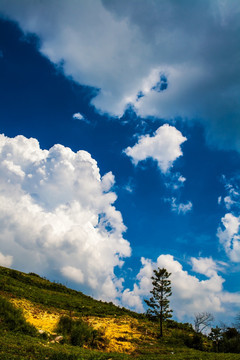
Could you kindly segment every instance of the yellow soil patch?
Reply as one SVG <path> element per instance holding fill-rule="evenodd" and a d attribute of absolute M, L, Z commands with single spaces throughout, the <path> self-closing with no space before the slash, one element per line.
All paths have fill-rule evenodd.
<path fill-rule="evenodd" d="M 109 342 L 106 350 L 112 352 L 121 352 L 132 353 L 136 348 L 136 343 L 134 343 L 135 340 L 139 340 L 143 335 L 137 330 L 138 321 L 129 317 L 111 318 L 105 318 L 89 317 L 85 319 L 93 328 L 101 330 L 104 332 L 105 336 Z"/>
<path fill-rule="evenodd" d="M 107 340 L 108 346 L 104 349 L 109 352 L 132 353 L 137 347 L 136 340 L 142 340 L 150 337 L 138 330 L 139 324 L 138 320 L 128 317 L 111 318 L 109 317 L 103 318 L 91 316 L 93 317 L 83 317 L 83 320 L 89 322 L 87 323 L 97 330 L 101 330 Z M 51 309 L 51 314 L 49 309 L 48 311 L 40 306 L 36 305 L 25 299 L 21 299 L 11 298 L 10 301 L 17 307 L 22 309 L 25 317 L 28 322 L 35 326 L 38 330 L 42 330 L 50 333 L 54 333 L 59 318 L 63 315 L 68 315 L 67 311 L 55 310 Z"/>
<path fill-rule="evenodd" d="M 13 298 L 9 299 L 15 306 L 22 309 L 25 317 L 28 322 L 35 326 L 38 330 L 42 330 L 46 332 L 53 333 L 60 317 L 63 314 L 59 312 L 52 312 L 50 313 L 44 309 L 37 305 L 35 305 L 29 301 L 25 299 L 20 299 Z"/>

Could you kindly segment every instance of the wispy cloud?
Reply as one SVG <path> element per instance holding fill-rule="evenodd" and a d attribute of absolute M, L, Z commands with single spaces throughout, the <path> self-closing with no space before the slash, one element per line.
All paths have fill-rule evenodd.
<path fill-rule="evenodd" d="M 171 210 L 176 213 L 185 215 L 187 213 L 191 211 L 193 206 L 191 201 L 189 201 L 186 203 L 182 203 L 178 202 L 176 198 L 174 197 L 170 198 L 166 198 L 165 201 L 170 203 L 171 207 Z"/>

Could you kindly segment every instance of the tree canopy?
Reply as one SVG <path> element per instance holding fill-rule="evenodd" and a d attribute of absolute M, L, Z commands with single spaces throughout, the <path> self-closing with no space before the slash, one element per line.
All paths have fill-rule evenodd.
<path fill-rule="evenodd" d="M 153 288 L 150 292 L 152 295 L 148 301 L 148 299 L 144 300 L 149 307 L 147 314 L 158 319 L 159 323 L 160 337 L 164 336 L 163 335 L 163 321 L 168 319 L 172 317 L 172 310 L 169 309 L 169 298 L 172 294 L 171 287 L 171 282 L 169 278 L 171 274 L 164 268 L 158 269 L 153 271 L 154 275 L 151 277 L 152 281 Z"/>

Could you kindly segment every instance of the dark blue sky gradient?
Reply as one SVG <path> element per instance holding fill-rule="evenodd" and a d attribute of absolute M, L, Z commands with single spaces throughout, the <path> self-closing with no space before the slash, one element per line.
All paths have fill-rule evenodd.
<path fill-rule="evenodd" d="M 139 270 L 141 256 L 155 260 L 159 254 L 172 254 L 190 271 L 188 261 L 191 256 L 199 256 L 220 258 L 227 263 L 227 257 L 217 243 L 216 232 L 221 219 L 227 211 L 224 207 L 218 205 L 217 200 L 220 195 L 224 195 L 224 185 L 221 179 L 223 174 L 230 179 L 239 169 L 239 153 L 212 149 L 206 146 L 204 128 L 195 120 L 190 123 L 177 120 L 174 124 L 188 139 L 182 146 L 184 156 L 175 162 L 173 172 L 180 172 L 187 180 L 181 190 L 175 194 L 165 186 L 166 179 L 153 160 L 148 160 L 135 168 L 129 158 L 122 152 L 125 148 L 136 143 L 136 134 L 152 133 L 164 123 L 164 119 L 140 119 L 130 107 L 121 120 L 98 114 L 90 102 L 99 90 L 77 84 L 63 75 L 60 64 L 57 68 L 38 52 L 38 38 L 25 36 L 14 23 L 0 20 L 0 49 L 3 55 L 0 59 L 0 131 L 11 138 L 20 134 L 38 139 L 41 148 L 48 149 L 57 143 L 70 147 L 74 151 L 87 150 L 97 162 L 102 175 L 110 171 L 115 175 L 116 183 L 114 189 L 118 196 L 115 207 L 122 212 L 124 223 L 128 229 L 124 237 L 131 242 L 132 257 L 126 260 L 125 266 L 116 272 L 128 274 L 125 282 L 129 287 L 132 280 Z M 179 201 L 185 203 L 190 200 L 193 204 L 192 211 L 184 215 L 172 212 L 169 203 L 163 199 L 176 196 Z M 237 290 L 238 275 L 235 273 L 229 276 L 226 288 Z M 90 122 L 75 120 L 71 116 L 78 111 Z M 132 192 L 125 190 L 128 185 L 132 188 Z"/>

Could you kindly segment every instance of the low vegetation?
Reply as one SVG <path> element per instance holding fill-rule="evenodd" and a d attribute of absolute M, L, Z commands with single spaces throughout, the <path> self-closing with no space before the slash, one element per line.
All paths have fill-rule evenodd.
<path fill-rule="evenodd" d="M 62 316 L 59 321 L 56 329 L 57 333 L 63 334 L 61 341 L 66 342 L 74 346 L 78 346 L 82 347 L 84 345 L 90 348 L 105 349 L 107 341 L 104 337 L 104 333 L 99 330 L 94 329 L 94 328 L 80 318 L 76 319 L 72 319 L 71 317 L 66 316 Z"/>
<path fill-rule="evenodd" d="M 51 282 L 33 273 L 27 274 L 0 266 L 0 276 L 1 280 L 0 285 L 0 291 L 7 295 L 20 299 L 23 298 L 28 300 L 33 303 L 40 304 L 48 309 L 55 308 L 74 312 L 74 311 L 83 316 L 88 316 L 92 315 L 99 316 L 118 316 L 129 315 L 140 319 L 141 315 L 124 308 L 118 307 L 111 303 L 107 303 L 103 301 L 97 301 L 91 297 L 87 296 L 80 292 L 70 289 L 63 285 L 55 282 Z"/>
<path fill-rule="evenodd" d="M 206 359 L 213 360 L 240 360 L 239 347 L 239 333 L 235 328 L 213 329 L 208 337 L 193 330 L 192 324 L 184 324 L 168 319 L 163 322 L 163 337 L 159 338 L 159 322 L 144 316 L 116 306 L 111 303 L 99 302 L 79 292 L 67 288 L 60 284 L 53 283 L 34 274 L 27 274 L 0 267 L 0 360 L 84 360 L 130 360 L 134 359 L 143 360 L 167 360 L 171 359 L 182 360 Z"/>
<path fill-rule="evenodd" d="M 0 297 L 0 327 L 1 331 L 11 331 L 17 333 L 27 334 L 28 335 L 35 336 L 37 332 L 35 327 L 29 324 L 24 317 L 22 312 L 21 309 L 18 309 L 13 305 L 6 299 L 2 297 Z"/>

